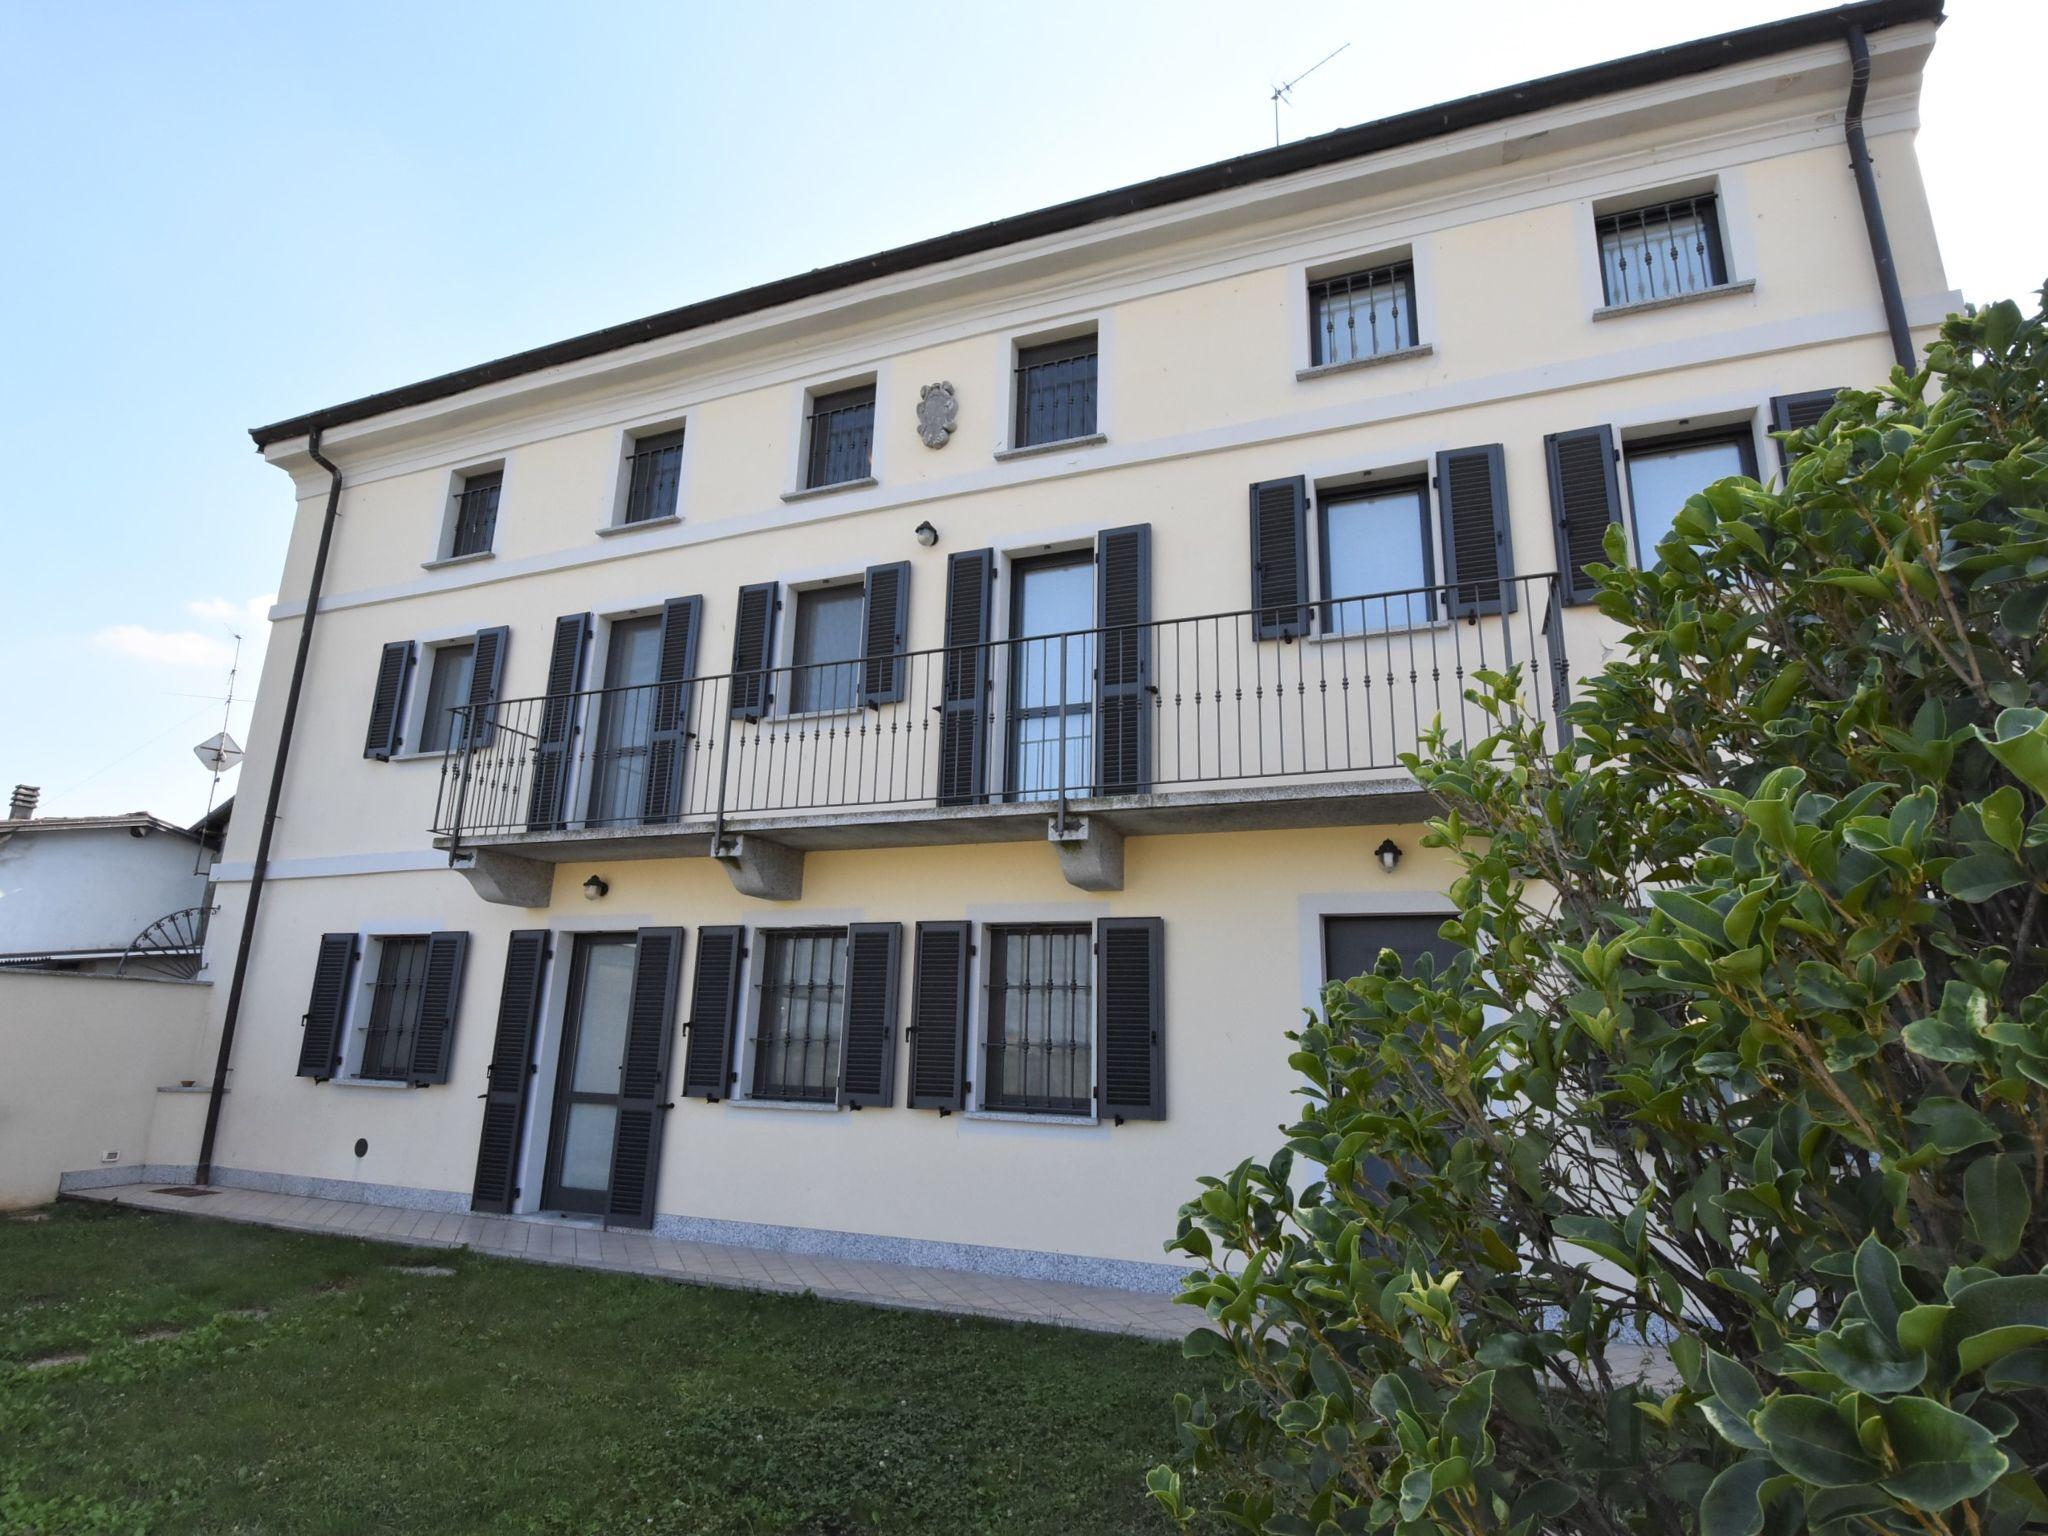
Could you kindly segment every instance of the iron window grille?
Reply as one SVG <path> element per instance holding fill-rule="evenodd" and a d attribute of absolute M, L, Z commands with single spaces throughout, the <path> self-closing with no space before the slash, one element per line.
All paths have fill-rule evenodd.
<path fill-rule="evenodd" d="M 365 1037 L 356 1076 L 373 1080 L 406 1080 L 410 1077 L 415 1039 L 422 1012 L 428 941 L 425 937 L 395 937 L 378 940 L 379 959 L 376 977 L 372 983 Z"/>
<path fill-rule="evenodd" d="M 1402 262 L 1338 275 L 1309 283 L 1312 366 L 1334 365 L 1389 354 L 1417 345 L 1412 263 Z"/>
<path fill-rule="evenodd" d="M 680 468 L 684 436 L 682 429 L 636 439 L 628 459 L 629 483 L 622 523 L 630 525 L 673 516 L 676 512 L 679 500 Z"/>
<path fill-rule="evenodd" d="M 870 385 L 813 397 L 807 423 L 807 445 L 806 488 L 816 488 L 867 478 L 871 472 L 875 387 Z"/>
<path fill-rule="evenodd" d="M 848 939 L 845 928 L 770 931 L 764 937 L 753 1049 L 752 1098 L 817 1103 L 836 1103 L 845 1013 Z"/>
<path fill-rule="evenodd" d="M 1600 255 L 1604 302 L 1610 308 L 1709 291 L 1728 282 L 1716 198 L 1709 193 L 1597 216 L 1596 227 Z"/>
<path fill-rule="evenodd" d="M 502 483 L 502 473 L 494 472 L 466 477 L 455 495 L 454 526 L 449 558 L 489 552 L 492 546 Z"/>
<path fill-rule="evenodd" d="M 1030 1113 L 1087 1114 L 1093 1110 L 1094 1010 L 1091 932 L 1087 926 L 991 926 L 984 1108 Z"/>
<path fill-rule="evenodd" d="M 1015 371 L 1015 448 L 1093 436 L 1097 430 L 1098 337 L 1092 333 L 1053 343 L 1019 349 Z"/>

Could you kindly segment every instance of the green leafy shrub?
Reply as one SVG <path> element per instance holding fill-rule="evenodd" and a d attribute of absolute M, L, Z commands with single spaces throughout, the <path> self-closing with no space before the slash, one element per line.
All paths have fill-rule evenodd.
<path fill-rule="evenodd" d="M 1188 1348 L 1235 1362 L 1229 1394 L 1180 1404 L 1182 1457 L 1149 1481 L 1167 1510 L 1285 1536 L 1346 1532 L 1878 1532 L 1999 1536 L 2048 1517 L 2037 1475 L 2048 1454 L 2048 675 L 2041 641 L 2048 591 L 2048 330 L 2008 302 L 1947 323 L 1922 375 L 1843 397 L 1820 426 L 1788 440 L 1798 455 L 1781 490 L 1729 479 L 1690 499 L 1652 572 L 1631 571 L 1613 533 L 1598 608 L 1627 631 L 1618 660 L 1575 686 L 1567 748 L 1517 707 L 1544 680 L 1488 675 L 1474 689 L 1496 732 L 1463 752 L 1434 737 L 1412 768 L 1445 807 L 1428 838 L 1456 856 L 1454 960 L 1404 975 L 1392 956 L 1326 996 L 1327 1013 L 1290 1036 L 1306 1104 L 1279 1152 L 1203 1182 L 1170 1246 L 1204 1261 L 1184 1295 L 1215 1321 Z"/>

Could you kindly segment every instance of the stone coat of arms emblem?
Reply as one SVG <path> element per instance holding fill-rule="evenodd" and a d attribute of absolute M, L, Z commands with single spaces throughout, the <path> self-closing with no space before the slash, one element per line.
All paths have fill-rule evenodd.
<path fill-rule="evenodd" d="M 929 448 L 938 449 L 945 446 L 957 425 L 958 402 L 954 386 L 947 381 L 923 385 L 917 409 L 918 430 L 921 441 Z"/>

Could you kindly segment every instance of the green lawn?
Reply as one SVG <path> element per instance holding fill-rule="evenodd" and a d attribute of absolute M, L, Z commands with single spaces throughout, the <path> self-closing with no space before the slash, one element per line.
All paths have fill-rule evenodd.
<path fill-rule="evenodd" d="M 1143 1470 L 1171 1450 L 1171 1395 L 1200 1383 L 1174 1347 L 1066 1331 L 733 1292 L 92 1206 L 58 1205 L 41 1220 L 0 1217 L 0 1532 L 538 1532 L 1075 1533 L 1163 1531 L 1142 1493 Z M 394 1264 L 450 1265 L 450 1277 L 402 1275 Z M 83 1359 L 34 1370 L 27 1363 L 73 1353 Z"/>

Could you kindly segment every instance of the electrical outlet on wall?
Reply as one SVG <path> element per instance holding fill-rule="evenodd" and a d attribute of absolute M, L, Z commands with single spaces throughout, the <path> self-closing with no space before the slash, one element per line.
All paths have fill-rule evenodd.
<path fill-rule="evenodd" d="M 118 1150 L 110 1149 L 102 1152 L 101 1161 L 108 1164 L 115 1163 L 120 1160 L 120 1154 Z"/>

